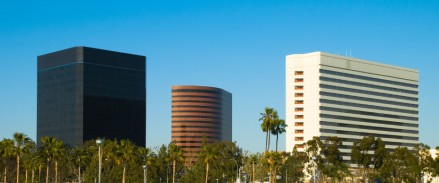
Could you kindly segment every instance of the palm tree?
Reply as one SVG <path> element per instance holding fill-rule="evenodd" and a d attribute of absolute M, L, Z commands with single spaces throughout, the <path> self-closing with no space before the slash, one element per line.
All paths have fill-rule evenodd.
<path fill-rule="evenodd" d="M 264 161 L 267 166 L 268 164 L 270 175 L 270 183 L 272 183 L 276 181 L 276 170 L 279 165 L 281 165 L 282 161 L 282 155 L 278 152 L 273 151 L 269 151 L 264 153 L 263 161 Z"/>
<path fill-rule="evenodd" d="M 41 176 L 42 168 L 45 164 L 45 159 L 42 153 L 42 149 L 37 149 L 36 156 L 33 157 L 33 167 L 37 169 L 38 169 L 38 177 L 37 182 L 41 182 Z M 34 180 L 32 180 L 32 183 L 33 183 Z"/>
<path fill-rule="evenodd" d="M 13 157 L 14 148 L 14 144 L 13 140 L 9 139 L 2 139 L 4 140 L 0 141 L 0 156 L 4 162 L 5 165 L 4 170 L 4 182 L 6 183 L 7 181 L 7 166 L 6 166 L 9 159 Z"/>
<path fill-rule="evenodd" d="M 176 165 L 177 162 L 180 162 L 184 160 L 184 153 L 182 149 L 175 144 L 175 142 L 171 142 L 169 145 L 168 149 L 169 153 L 169 158 L 173 163 L 173 183 L 175 183 Z"/>
<path fill-rule="evenodd" d="M 37 182 L 40 182 L 41 169 L 45 164 L 44 158 L 41 154 L 42 151 L 36 147 L 36 143 L 32 141 L 32 142 L 27 145 L 28 151 L 28 152 L 24 157 L 24 162 L 23 162 L 26 169 L 31 171 L 31 183 L 34 183 L 35 181 L 35 173 L 38 169 L 38 177 Z"/>
<path fill-rule="evenodd" d="M 266 107 L 263 113 L 260 113 L 261 117 L 260 117 L 259 121 L 262 121 L 261 127 L 263 132 L 266 132 L 266 142 L 265 151 L 267 151 L 269 150 L 270 142 L 270 132 L 275 119 L 279 118 L 278 117 L 277 111 L 275 109 L 268 107 Z"/>
<path fill-rule="evenodd" d="M 123 168 L 122 183 L 125 183 L 125 179 L 126 169 L 127 166 L 129 161 L 130 161 L 134 158 L 135 152 L 135 146 L 131 141 L 127 140 L 121 140 L 119 145 L 117 146 L 116 155 L 116 161 L 118 164 L 122 164 Z"/>
<path fill-rule="evenodd" d="M 46 170 L 46 183 L 49 183 L 49 165 L 53 160 L 55 164 L 55 178 L 54 182 L 57 183 L 58 181 L 58 158 L 62 157 L 64 154 L 63 142 L 59 141 L 55 138 L 51 137 L 42 137 L 41 139 L 42 147 L 41 145 L 43 155 L 47 161 Z"/>
<path fill-rule="evenodd" d="M 209 166 L 209 162 L 217 158 L 216 152 L 215 152 L 213 148 L 207 145 L 203 145 L 202 150 L 200 153 L 200 157 L 202 157 L 205 164 L 206 164 L 206 168 L 205 183 L 208 183 Z"/>
<path fill-rule="evenodd" d="M 26 152 L 23 156 L 23 166 L 25 169 L 25 183 L 27 183 L 28 179 L 28 171 L 31 170 L 31 175 L 32 183 L 33 183 L 34 178 L 35 168 L 34 162 L 37 157 L 37 150 L 36 143 L 33 141 L 31 141 L 27 143 L 25 147 L 26 151 Z"/>
<path fill-rule="evenodd" d="M 254 154 L 250 155 L 249 159 L 252 165 L 252 182 L 254 183 L 256 181 L 255 172 L 255 165 L 258 160 L 258 156 L 257 154 Z"/>
<path fill-rule="evenodd" d="M 140 147 L 137 150 L 138 157 L 140 157 L 140 162 L 141 160 L 142 165 L 146 165 L 147 166 L 145 171 L 148 171 L 148 166 L 151 165 L 151 164 L 153 160 L 153 153 L 150 148 Z M 148 174 L 148 172 L 145 173 Z"/>
<path fill-rule="evenodd" d="M 285 120 L 277 118 L 274 121 L 271 131 L 271 134 L 276 135 L 276 152 L 278 149 L 278 138 L 279 134 L 281 134 L 285 132 L 286 132 L 286 128 L 287 126 L 285 122 Z"/>
<path fill-rule="evenodd" d="M 33 147 L 30 149 L 29 158 L 27 159 L 29 168 L 31 171 L 31 183 L 34 183 L 35 177 L 35 171 L 37 170 L 41 170 L 41 167 L 44 166 L 44 160 L 40 154 L 40 153 L 36 147 Z M 40 182 L 40 175 L 41 173 L 39 171 L 38 178 L 38 182 Z"/>
<path fill-rule="evenodd" d="M 86 149 L 85 148 L 77 147 L 73 149 L 72 150 L 73 162 L 78 168 L 78 182 L 80 183 L 82 182 L 81 175 L 81 167 L 85 167 L 90 161 L 90 156 Z"/>
<path fill-rule="evenodd" d="M 20 165 L 20 157 L 27 151 L 26 146 L 27 143 L 31 142 L 31 139 L 24 134 L 22 133 L 16 132 L 13 134 L 14 148 L 14 154 L 16 157 L 16 167 L 17 165 L 16 174 L 16 182 L 19 183 Z"/>

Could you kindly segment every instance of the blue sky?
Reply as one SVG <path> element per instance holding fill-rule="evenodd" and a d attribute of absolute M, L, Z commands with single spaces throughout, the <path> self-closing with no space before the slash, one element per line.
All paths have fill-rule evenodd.
<path fill-rule="evenodd" d="M 420 141 L 434 147 L 439 145 L 439 118 L 437 114 L 439 69 L 439 1 L 313 1 L 261 1 L 257 0 L 177 1 L 162 0 L 152 1 L 77 1 L 0 1 L 0 138 L 9 137 L 16 131 L 24 132 L 34 139 L 36 135 L 36 57 L 42 54 L 80 45 L 131 53 L 147 56 L 147 146 L 156 146 L 170 142 L 171 85 L 203 85 L 219 87 L 233 93 L 233 138 L 242 148 L 254 152 L 264 150 L 264 135 L 260 130 L 259 113 L 267 106 L 277 108 L 281 116 L 285 118 L 285 55 L 321 51 L 332 53 L 343 53 L 350 49 L 354 57 L 420 70 Z M 280 137 L 280 149 L 285 149 L 285 135 Z"/>

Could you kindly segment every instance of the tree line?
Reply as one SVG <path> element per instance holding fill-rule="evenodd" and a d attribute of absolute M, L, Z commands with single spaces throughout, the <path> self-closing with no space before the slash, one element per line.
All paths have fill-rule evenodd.
<path fill-rule="evenodd" d="M 101 172 L 102 182 L 130 182 L 167 183 L 171 182 L 194 183 L 234 182 L 238 179 L 249 182 L 305 182 L 309 181 L 324 182 L 370 182 L 374 181 L 385 182 L 421 182 L 423 175 L 428 174 L 434 176 L 439 176 L 439 158 L 432 159 L 430 152 L 430 147 L 421 143 L 412 148 L 400 147 L 393 149 L 386 148 L 386 144 L 379 138 L 368 136 L 354 142 L 349 154 L 350 159 L 342 159 L 347 155 L 339 149 L 346 149 L 339 137 L 315 137 L 303 144 L 303 152 L 294 147 L 292 152 L 277 152 L 279 134 L 284 133 L 287 126 L 284 120 L 280 119 L 275 109 L 267 107 L 260 115 L 261 129 L 266 135 L 264 153 L 252 153 L 245 151 L 234 142 L 222 142 L 204 143 L 197 156 L 190 156 L 191 152 L 185 152 L 173 142 L 157 147 L 140 147 L 127 140 L 117 140 L 105 139 L 104 144 L 98 145 L 95 140 L 86 141 L 80 147 L 70 147 L 54 137 L 44 137 L 40 139 L 40 147 L 25 134 L 16 132 L 11 139 L 6 138 L 0 141 L 0 173 L 3 182 L 23 182 L 28 183 L 51 182 L 94 182 L 98 179 L 99 149 L 101 147 L 102 167 Z M 270 150 L 271 134 L 276 136 L 275 150 Z M 191 158 L 184 159 L 185 154 Z"/>
<path fill-rule="evenodd" d="M 258 181 L 301 182 L 314 179 L 318 182 L 362 182 L 371 181 L 392 182 L 421 182 L 423 175 L 428 174 L 435 176 L 439 175 L 439 158 L 433 159 L 430 153 L 430 148 L 426 145 L 420 144 L 411 149 L 404 147 L 399 147 L 391 151 L 385 147 L 385 143 L 379 138 L 368 136 L 354 143 L 352 147 L 350 162 L 344 161 L 340 152 L 341 140 L 337 137 L 329 137 L 325 139 L 315 137 L 305 143 L 304 152 L 298 152 L 296 148 L 291 152 L 266 151 L 262 153 L 251 153 L 243 150 L 234 142 L 217 142 L 204 144 L 197 157 L 191 161 L 185 164 L 183 150 L 173 143 L 153 148 L 138 147 L 128 140 L 105 140 L 101 147 L 102 163 L 102 182 L 143 182 L 145 174 L 148 182 L 234 182 L 239 176 L 241 181 L 253 182 Z M 45 182 L 95 182 L 98 174 L 98 145 L 93 141 L 88 141 L 79 147 L 67 147 L 63 142 L 52 137 L 42 137 L 41 146 L 37 148 L 35 142 L 22 133 L 14 133 L 13 138 L 0 140 L 0 168 L 3 182 L 24 182 L 28 183 Z M 355 168 L 350 168 L 347 163 L 353 164 Z"/>

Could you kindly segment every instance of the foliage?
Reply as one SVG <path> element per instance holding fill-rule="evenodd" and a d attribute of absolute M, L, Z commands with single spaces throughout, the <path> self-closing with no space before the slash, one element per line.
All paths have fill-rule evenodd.
<path fill-rule="evenodd" d="M 50 182 L 49 181 L 49 167 L 51 163 L 54 163 L 54 166 L 55 176 L 52 182 L 58 183 L 58 162 L 60 158 L 61 160 L 64 154 L 64 145 L 62 141 L 60 141 L 53 137 L 43 137 L 41 138 L 42 148 L 41 146 L 42 155 L 46 160 L 47 161 L 46 170 L 46 183 Z"/>
<path fill-rule="evenodd" d="M 404 147 L 399 147 L 395 149 L 393 153 L 389 154 L 387 158 L 386 157 L 380 173 L 381 177 L 380 177 L 383 181 L 390 182 L 415 182 L 415 177 L 411 176 L 410 175 L 415 172 L 411 172 L 415 169 L 414 168 L 412 163 L 416 161 L 416 159 L 414 155 L 410 152 L 408 148 Z"/>
<path fill-rule="evenodd" d="M 368 179 L 372 180 L 377 178 L 377 174 L 382 165 L 387 152 L 385 148 L 385 144 L 383 142 L 380 138 L 375 138 L 371 136 L 367 136 L 360 140 L 361 141 L 354 142 L 351 152 L 351 157 L 352 163 L 356 163 L 358 168 L 360 169 L 360 173 L 362 178 L 365 183 L 367 178 Z"/>
<path fill-rule="evenodd" d="M 308 160 L 312 163 L 308 163 L 307 172 L 312 175 L 314 171 L 319 170 L 317 174 L 321 174 L 322 179 L 327 181 L 329 179 L 339 181 L 346 177 L 350 175 L 348 165 L 344 163 L 339 148 L 342 144 L 341 140 L 337 137 L 327 137 L 323 142 L 319 137 L 315 137 L 311 140 L 310 140 L 305 144 L 306 146 L 305 150 L 307 154 Z"/>
<path fill-rule="evenodd" d="M 274 151 L 266 151 L 263 155 L 262 162 L 269 170 L 269 180 L 271 180 L 271 182 L 275 182 L 277 173 L 276 169 L 277 170 L 283 162 L 283 157 L 280 152 Z"/>
<path fill-rule="evenodd" d="M 182 168 L 176 168 L 178 167 L 176 166 L 180 165 L 179 167 L 183 164 L 184 160 L 184 153 L 181 147 L 178 146 L 174 143 L 176 142 L 171 142 L 168 146 L 169 160 L 172 164 L 172 182 L 175 183 L 175 182 L 178 177 L 176 177 L 176 174 L 180 172 L 181 173 Z"/>
<path fill-rule="evenodd" d="M 282 179 L 280 182 L 303 182 L 305 177 L 305 175 L 304 171 L 305 165 L 308 161 L 308 157 L 307 157 L 306 153 L 300 152 L 297 151 L 297 148 L 294 148 L 291 154 L 286 159 L 283 164 L 279 169 Z"/>
<path fill-rule="evenodd" d="M 278 139 L 279 135 L 286 132 L 286 128 L 287 126 L 285 122 L 285 120 L 277 118 L 276 117 L 273 121 L 273 123 L 271 129 L 271 134 L 276 135 L 276 147 L 275 151 L 279 150 L 278 149 Z"/>
<path fill-rule="evenodd" d="M 3 181 L 6 182 L 7 182 L 8 178 L 8 173 L 12 163 L 14 155 L 14 144 L 13 140 L 9 139 L 3 139 L 0 143 L 0 152 L 1 164 L 3 168 Z"/>
<path fill-rule="evenodd" d="M 262 121 L 261 126 L 262 131 L 265 132 L 266 132 L 266 140 L 265 151 L 268 151 L 270 148 L 270 132 L 272 131 L 275 121 L 279 119 L 278 114 L 276 110 L 274 108 L 266 107 L 264 111 L 265 112 L 260 113 L 261 117 L 260 117 L 259 121 Z"/>
<path fill-rule="evenodd" d="M 184 166 L 184 151 L 173 143 L 152 148 L 139 147 L 127 140 L 111 140 L 107 139 L 101 147 L 102 155 L 102 182 L 141 182 L 146 174 L 149 183 L 176 181 L 182 183 L 197 182 L 235 182 L 238 174 L 246 174 L 247 181 L 266 180 L 269 172 L 272 182 L 305 182 L 306 174 L 311 175 L 317 169 L 318 181 L 335 182 L 344 181 L 351 173 L 343 161 L 339 147 L 343 145 L 338 137 L 326 137 L 322 140 L 318 136 L 305 143 L 305 152 L 300 152 L 295 148 L 291 153 L 272 151 L 267 151 L 253 154 L 242 150 L 235 142 L 217 142 L 203 144 L 202 148 L 197 157 L 193 159 L 190 165 Z M 94 140 L 87 141 L 80 147 L 66 147 L 63 142 L 51 137 L 42 137 L 41 146 L 37 148 L 35 143 L 31 140 L 21 143 L 19 151 L 17 147 L 17 139 L 3 139 L 0 143 L 0 168 L 3 182 L 14 182 L 18 180 L 24 182 L 96 182 L 98 171 L 98 147 Z M 419 144 L 413 148 L 399 147 L 392 152 L 386 151 L 385 144 L 380 138 L 366 137 L 353 144 L 351 161 L 364 170 L 357 176 L 371 180 L 385 182 L 420 182 L 423 174 L 430 174 L 434 176 L 439 174 L 439 158 L 431 158 L 430 149 L 427 145 Z M 275 175 L 280 175 L 282 180 L 276 180 Z M 19 163 L 16 155 L 20 154 Z M 147 166 L 145 174 L 143 165 Z M 243 175 L 239 179 L 244 180 Z"/>
<path fill-rule="evenodd" d="M 27 146 L 28 143 L 31 143 L 31 139 L 26 135 L 22 133 L 15 132 L 13 135 L 14 147 L 13 153 L 16 158 L 16 182 L 19 183 L 20 173 L 20 158 L 28 151 Z"/>
<path fill-rule="evenodd" d="M 237 177 L 238 166 L 242 166 L 243 155 L 242 150 L 233 142 L 213 142 L 215 143 L 204 144 L 199 154 L 198 160 L 193 166 L 189 167 L 185 170 L 184 174 L 180 181 L 189 183 L 194 182 L 206 182 L 206 176 L 207 178 L 207 182 L 216 182 L 216 178 L 220 182 L 233 182 Z"/>

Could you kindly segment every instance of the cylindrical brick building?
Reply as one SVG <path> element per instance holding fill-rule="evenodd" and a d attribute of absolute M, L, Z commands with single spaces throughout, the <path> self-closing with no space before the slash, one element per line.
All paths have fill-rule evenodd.
<path fill-rule="evenodd" d="M 202 86 L 172 86 L 172 141 L 174 142 L 184 150 L 185 161 L 187 165 L 191 165 L 196 160 L 204 140 L 206 143 L 218 141 L 232 141 L 232 94 L 224 90 L 218 88 Z"/>

